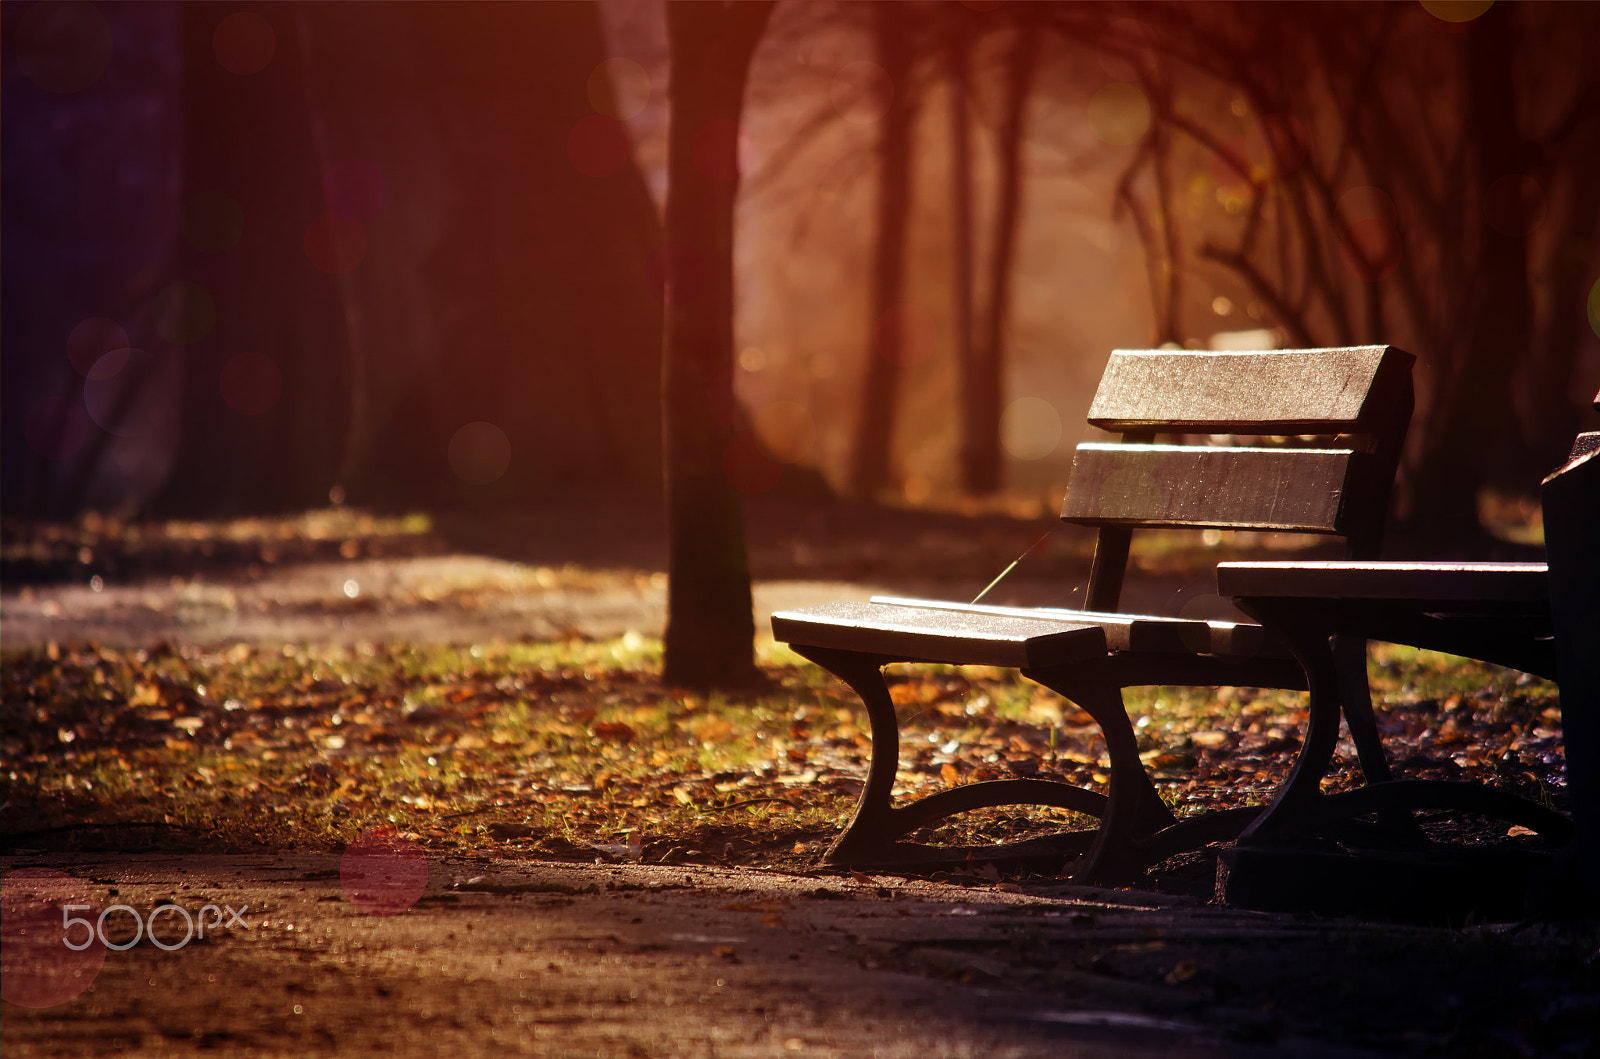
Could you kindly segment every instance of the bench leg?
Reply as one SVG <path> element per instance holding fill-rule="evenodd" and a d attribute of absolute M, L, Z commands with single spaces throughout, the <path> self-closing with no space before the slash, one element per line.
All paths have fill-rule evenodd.
<path fill-rule="evenodd" d="M 1120 683 L 1111 676 L 1105 665 L 1082 664 L 1057 670 L 1027 670 L 1024 675 L 1078 704 L 1097 722 L 1106 741 L 1111 767 L 1109 806 L 1089 853 L 1074 866 L 1073 881 L 1102 884 L 1120 883 L 1139 875 L 1147 866 L 1138 841 L 1174 824 L 1175 818 L 1154 787 L 1139 758 L 1136 736 L 1122 700 Z"/>
<path fill-rule="evenodd" d="M 886 661 L 876 656 L 815 648 L 795 649 L 836 676 L 856 692 L 868 713 L 872 746 L 868 775 L 852 819 L 825 856 L 827 862 L 844 864 L 868 862 L 876 857 L 880 859 L 901 833 L 895 825 L 891 794 L 898 765 L 898 719 L 881 670 Z"/>
<path fill-rule="evenodd" d="M 925 861 L 931 857 L 927 848 L 896 846 L 897 841 L 909 833 L 951 815 L 975 809 L 1024 804 L 1048 805 L 1103 818 L 1107 812 L 1108 799 L 1099 793 L 1057 781 L 1023 778 L 963 784 L 922 798 L 898 808 L 892 805 L 891 794 L 898 766 L 898 720 L 881 668 L 889 660 L 868 654 L 798 646 L 793 649 L 834 674 L 855 691 L 867 710 L 872 738 L 872 750 L 867 779 L 851 821 L 823 859 L 829 863 L 845 865 L 879 865 Z M 994 847 L 990 853 L 1017 847 Z"/>
<path fill-rule="evenodd" d="M 1327 637 L 1311 627 L 1284 627 L 1290 648 L 1305 671 L 1309 688 L 1309 714 L 1305 738 L 1299 755 L 1289 775 L 1263 813 L 1239 835 L 1240 844 L 1294 832 L 1320 795 L 1320 783 L 1336 750 L 1341 712 L 1341 666 Z M 1376 725 L 1372 720 L 1370 698 L 1366 698 L 1366 721 L 1372 722 L 1371 735 L 1376 739 Z M 1352 680 L 1353 658 L 1346 657 L 1343 671 Z M 1367 696 L 1364 661 L 1361 679 L 1363 696 Z M 1383 765 L 1383 775 L 1387 776 L 1387 764 Z"/>

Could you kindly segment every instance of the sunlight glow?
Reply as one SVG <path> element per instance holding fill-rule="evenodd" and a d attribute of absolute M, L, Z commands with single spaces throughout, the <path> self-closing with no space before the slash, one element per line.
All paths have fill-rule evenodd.
<path fill-rule="evenodd" d="M 1088 105 L 1088 118 L 1095 135 L 1104 143 L 1115 146 L 1127 146 L 1135 143 L 1146 133 L 1151 121 L 1151 108 L 1145 93 L 1136 85 L 1120 82 L 1114 82 L 1103 86 L 1095 92 Z"/>

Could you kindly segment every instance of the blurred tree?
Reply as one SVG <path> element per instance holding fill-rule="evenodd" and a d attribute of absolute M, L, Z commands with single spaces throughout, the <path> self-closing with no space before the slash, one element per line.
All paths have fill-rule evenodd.
<path fill-rule="evenodd" d="M 598 6 L 585 4 L 306 4 L 299 9 L 308 47 L 309 88 L 329 212 L 365 235 L 367 255 L 337 277 L 356 369 L 351 435 L 340 473 L 350 499 L 367 503 L 538 506 L 551 494 L 657 493 L 661 484 L 660 374 L 662 301 L 653 273 L 661 229 L 615 97 Z"/>
<path fill-rule="evenodd" d="M 614 98 L 596 4 L 225 4 L 7 6 L 4 15 L 26 61 L 5 66 L 7 184 L 44 195 L 30 212 L 6 196 L 6 496 L 61 515 L 86 504 L 151 502 L 161 511 L 214 515 L 317 505 L 339 484 L 351 499 L 376 505 L 537 505 L 554 490 L 660 491 L 661 298 L 651 273 L 661 229 Z M 84 377 L 111 337 L 143 352 Z M 79 342 L 77 323 L 106 332 Z"/>
<path fill-rule="evenodd" d="M 754 679 L 752 599 L 740 493 L 729 479 L 728 457 L 738 424 L 733 385 L 733 218 L 739 179 L 739 122 L 750 60 L 773 5 L 753 0 L 727 5 L 668 0 L 667 25 L 671 54 L 670 127 L 663 277 L 666 312 L 662 378 L 669 555 L 669 585 L 663 680 L 673 684 L 702 688 L 734 686 Z"/>
<path fill-rule="evenodd" d="M 1041 38 L 1038 6 L 1022 5 L 1013 17 L 1012 38 L 1005 54 L 1001 116 L 997 132 L 998 187 L 983 312 L 978 331 L 967 344 L 965 383 L 963 390 L 963 419 L 962 482 L 967 491 L 980 494 L 995 492 L 1002 483 L 1001 421 L 1009 323 L 1023 185 L 1023 151 L 1026 115 L 1038 62 Z"/>
<path fill-rule="evenodd" d="M 182 379 L 177 453 L 165 486 L 151 503 L 158 512 L 191 515 L 226 515 L 322 505 L 336 480 L 350 422 L 350 352 L 336 279 L 307 261 L 305 228 L 323 211 L 321 176 L 306 99 L 303 54 L 294 6 L 279 4 L 231 5 L 180 4 L 184 113 L 183 218 L 171 268 L 175 280 L 156 308 L 156 328 L 179 352 Z"/>
<path fill-rule="evenodd" d="M 882 0 L 874 6 L 873 40 L 878 62 L 887 75 L 890 96 L 879 126 L 876 217 L 865 365 L 850 472 L 849 493 L 869 499 L 891 484 L 891 455 L 894 432 L 898 374 L 907 352 L 906 331 L 913 325 L 907 308 L 902 306 L 913 153 L 912 140 L 918 93 L 911 80 L 917 52 L 919 20 L 911 6 Z"/>
<path fill-rule="evenodd" d="M 1595 32 L 1595 12 L 1583 6 L 1496 5 L 1470 23 L 1443 23 L 1415 4 L 1209 8 L 1139 4 L 1102 26 L 1095 43 L 1136 71 L 1149 122 L 1119 192 L 1132 209 L 1155 274 L 1173 282 L 1154 285 L 1158 320 L 1171 320 L 1171 338 L 1194 341 L 1178 321 L 1187 307 L 1175 278 L 1186 273 L 1241 292 L 1253 319 L 1281 327 L 1293 345 L 1393 342 L 1419 355 L 1419 410 L 1403 475 L 1403 540 L 1429 550 L 1481 551 L 1497 547 L 1477 522 L 1477 493 L 1494 478 L 1529 483 L 1561 457 L 1547 431 L 1518 430 L 1515 395 L 1531 379 L 1529 344 L 1542 335 L 1533 417 L 1570 422 L 1577 345 L 1574 327 L 1551 322 L 1582 307 L 1545 298 L 1545 282 L 1555 279 L 1569 301 L 1593 262 L 1595 203 L 1579 174 L 1594 172 L 1594 73 L 1566 42 Z M 1569 221 L 1583 229 L 1575 239 L 1560 235 Z M 1573 189 L 1559 202 L 1546 193 L 1555 186 Z"/>

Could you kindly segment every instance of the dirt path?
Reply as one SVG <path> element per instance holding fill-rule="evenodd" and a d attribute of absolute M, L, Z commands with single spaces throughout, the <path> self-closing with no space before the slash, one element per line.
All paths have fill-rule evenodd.
<path fill-rule="evenodd" d="M 1556 1054 L 1583 1044 L 1600 991 L 1572 988 L 1593 933 L 1501 927 L 1462 931 L 1324 922 L 1203 907 L 1188 899 L 1078 888 L 1057 883 L 964 885 L 868 876 L 798 876 L 749 871 L 445 859 L 429 864 L 423 896 L 401 915 L 368 914 L 335 856 L 14 856 L 6 872 L 47 867 L 79 879 L 88 917 L 119 902 L 146 916 L 163 901 L 197 913 L 208 902 L 240 913 L 229 927 L 186 945 L 179 913 L 161 915 L 160 949 L 147 937 L 80 976 L 81 994 L 46 1009 L 6 1004 L 2 1036 L 6 1056 L 176 1055 L 905 1056 L 1340 1056 L 1400 1052 L 1497 1055 Z M 114 945 L 132 933 L 131 913 L 118 909 L 105 922 Z M 8 994 L 30 972 L 7 967 Z M 19 953 L 8 934 L 7 964 Z"/>

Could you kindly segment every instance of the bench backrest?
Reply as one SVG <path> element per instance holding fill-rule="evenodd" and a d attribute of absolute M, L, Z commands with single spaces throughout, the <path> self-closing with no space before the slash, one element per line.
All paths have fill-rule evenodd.
<path fill-rule="evenodd" d="M 1329 349 L 1208 352 L 1174 350 L 1114 351 L 1089 410 L 1089 423 L 1122 436 L 1118 441 L 1079 444 L 1062 512 L 1064 521 L 1100 527 L 1084 609 L 1116 611 L 1134 529 L 1150 527 L 1215 528 L 1322 533 L 1344 537 L 1350 558 L 1377 558 L 1401 446 L 1413 411 L 1412 356 L 1390 346 L 1364 346 Z M 1241 447 L 1235 440 L 1253 434 L 1266 443 Z M 1228 444 L 1211 443 L 1212 435 L 1228 435 Z"/>

